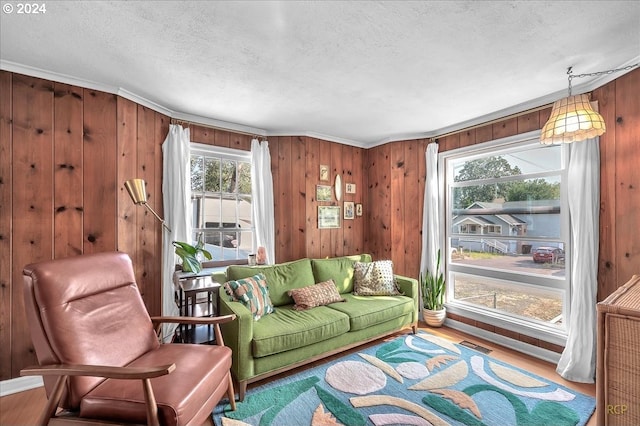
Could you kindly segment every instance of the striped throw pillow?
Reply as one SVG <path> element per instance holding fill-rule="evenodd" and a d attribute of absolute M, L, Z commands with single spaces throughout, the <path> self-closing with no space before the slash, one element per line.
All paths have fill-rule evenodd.
<path fill-rule="evenodd" d="M 226 293 L 230 296 L 233 301 L 238 301 L 248 308 L 252 314 L 255 321 L 257 321 L 265 315 L 272 313 L 275 309 L 269 296 L 265 275 L 259 274 L 254 276 L 234 281 L 229 281 L 223 284 Z"/>

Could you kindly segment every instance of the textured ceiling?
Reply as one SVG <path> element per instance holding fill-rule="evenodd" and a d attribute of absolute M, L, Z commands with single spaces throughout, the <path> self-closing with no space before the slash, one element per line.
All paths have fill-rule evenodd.
<path fill-rule="evenodd" d="M 637 62 L 640 57 L 640 1 L 451 1 L 327 2 L 285 1 L 281 2 L 129 1 L 47 1 L 44 15 L 17 14 L 17 2 L 1 2 L 14 5 L 13 13 L 0 13 L 0 65 L 5 69 L 74 82 L 143 98 L 176 117 L 223 125 L 266 135 L 309 135 L 362 146 L 411 137 L 432 136 L 523 108 L 543 105 L 567 94 L 566 68 L 573 65 L 575 74 L 606 70 Z M 574 79 L 575 93 L 594 79 Z"/>

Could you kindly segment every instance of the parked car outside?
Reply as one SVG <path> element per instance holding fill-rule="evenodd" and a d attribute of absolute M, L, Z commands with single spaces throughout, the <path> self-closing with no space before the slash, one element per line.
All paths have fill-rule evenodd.
<path fill-rule="evenodd" d="M 565 258 L 565 254 L 563 249 L 552 247 L 537 247 L 533 252 L 533 261 L 536 263 L 554 263 L 563 262 Z"/>

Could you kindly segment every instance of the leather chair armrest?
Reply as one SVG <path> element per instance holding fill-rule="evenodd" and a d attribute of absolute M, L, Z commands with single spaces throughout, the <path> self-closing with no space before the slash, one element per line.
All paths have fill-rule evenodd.
<path fill-rule="evenodd" d="M 162 317 L 164 316 L 156 317 L 151 317 L 152 323 L 156 326 L 163 323 L 169 323 L 207 325 L 222 324 L 236 319 L 236 315 L 223 315 L 225 316 L 209 317 L 186 317 L 182 316 Z"/>
<path fill-rule="evenodd" d="M 216 344 L 220 346 L 224 346 L 223 336 L 221 332 L 220 325 L 225 323 L 234 321 L 237 315 L 231 314 L 227 315 L 214 317 L 150 317 L 155 328 L 157 336 L 160 336 L 162 325 L 164 323 L 172 323 L 192 325 L 214 325 L 214 332 L 216 339 Z"/>
<path fill-rule="evenodd" d="M 45 375 L 62 376 L 88 376 L 109 378 L 113 379 L 138 380 L 153 378 L 169 374 L 175 370 L 176 366 L 172 364 L 154 367 L 123 367 L 111 366 L 89 365 L 77 365 L 51 364 L 53 365 L 34 366 L 28 367 L 20 371 L 21 376 Z"/>
<path fill-rule="evenodd" d="M 175 370 L 175 364 L 156 367 L 122 367 L 91 365 L 49 365 L 30 367 L 21 370 L 21 375 L 50 375 L 59 376 L 50 395 L 46 406 L 37 423 L 38 424 L 48 424 L 51 417 L 55 414 L 69 376 L 91 376 L 118 379 L 141 380 L 143 384 L 148 425 L 159 426 L 158 410 L 150 379 L 168 374 Z"/>

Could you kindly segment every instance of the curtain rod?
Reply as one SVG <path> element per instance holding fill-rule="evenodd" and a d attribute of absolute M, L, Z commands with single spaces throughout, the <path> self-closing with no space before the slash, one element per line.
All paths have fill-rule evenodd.
<path fill-rule="evenodd" d="M 256 139 L 261 140 L 266 140 L 266 136 L 240 131 L 219 127 L 211 125 L 193 122 L 179 119 L 171 118 L 171 124 L 177 124 L 191 126 L 191 125 L 198 126 L 215 130 L 219 130 L 244 135 L 250 136 Z"/>
<path fill-rule="evenodd" d="M 510 119 L 525 115 L 531 113 L 543 110 L 552 107 L 553 103 L 549 103 L 541 106 L 510 115 L 485 122 L 458 130 L 450 132 L 430 138 L 430 141 L 434 142 L 438 139 L 450 136 L 489 125 L 504 121 Z"/>

